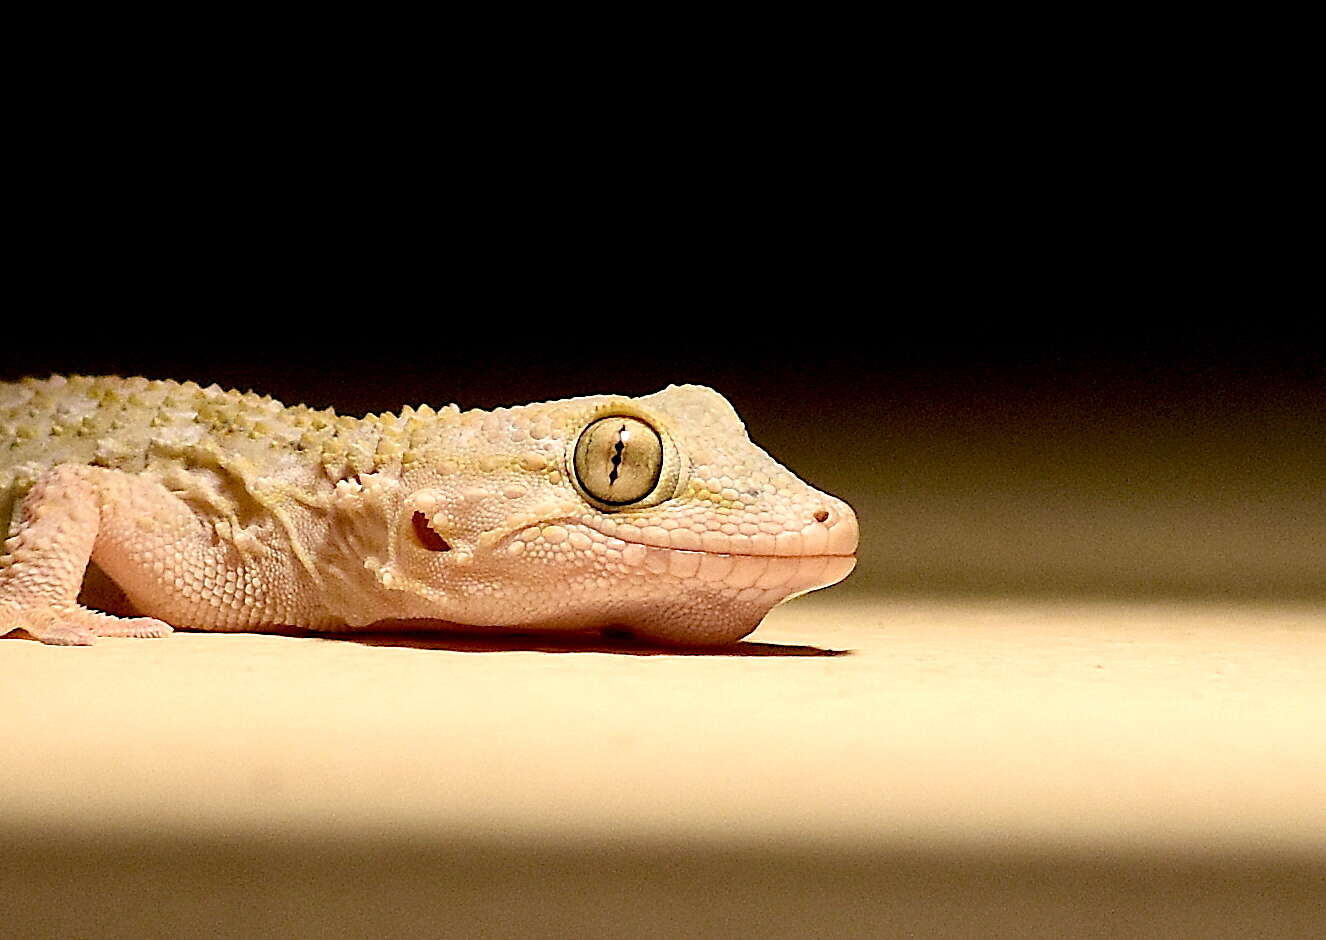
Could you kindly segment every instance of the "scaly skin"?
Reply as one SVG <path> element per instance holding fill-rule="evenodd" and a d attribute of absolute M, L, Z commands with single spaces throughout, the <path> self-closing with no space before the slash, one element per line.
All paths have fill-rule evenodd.
<path fill-rule="evenodd" d="M 19 629 L 49 644 L 88 644 L 97 635 L 162 636 L 174 627 L 230 631 L 285 627 L 335 631 L 391 620 L 527 629 L 625 628 L 647 638 L 678 644 L 723 644 L 747 635 L 782 600 L 846 578 L 854 566 L 859 529 L 847 504 L 808 486 L 753 444 L 729 402 L 707 387 L 677 385 L 644 397 L 594 396 L 494 410 L 416 409 L 356 419 L 198 384 L 80 376 L 0 384 L 0 524 L 10 535 L 0 560 L 0 634 Z M 80 606 L 76 599 L 90 560 L 119 585 L 142 617 L 121 618 Z M 597 445 L 576 462 L 582 431 L 606 417 Z M 632 502 L 596 498 L 620 493 L 642 478 L 649 491 Z"/>

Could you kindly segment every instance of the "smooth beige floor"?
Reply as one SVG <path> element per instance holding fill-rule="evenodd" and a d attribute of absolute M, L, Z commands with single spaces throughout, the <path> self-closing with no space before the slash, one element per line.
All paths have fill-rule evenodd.
<path fill-rule="evenodd" d="M 676 653 L 586 639 L 373 636 L 356 640 L 181 633 L 165 640 L 104 640 L 91 649 L 50 648 L 19 639 L 0 641 L 0 867 L 7 875 L 0 916 L 15 936 L 360 935 L 475 936 L 878 935 L 904 931 L 950 935 L 1307 935 L 1326 913 L 1326 611 L 1320 607 L 840 598 L 827 591 L 779 608 L 745 644 L 717 654 Z"/>

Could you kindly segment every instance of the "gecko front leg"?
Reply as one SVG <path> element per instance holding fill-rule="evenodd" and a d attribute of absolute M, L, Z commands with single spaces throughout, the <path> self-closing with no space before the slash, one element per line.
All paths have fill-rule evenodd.
<path fill-rule="evenodd" d="M 131 496 L 138 481 L 130 475 L 106 469 L 79 465 L 58 465 L 43 473 L 25 497 L 17 534 L 5 543 L 7 565 L 0 570 L 0 635 L 19 629 L 45 643 L 59 645 L 91 645 L 95 636 L 162 637 L 173 631 L 164 621 L 148 617 L 122 618 L 78 605 L 77 597 L 87 565 L 105 534 L 115 500 Z"/>

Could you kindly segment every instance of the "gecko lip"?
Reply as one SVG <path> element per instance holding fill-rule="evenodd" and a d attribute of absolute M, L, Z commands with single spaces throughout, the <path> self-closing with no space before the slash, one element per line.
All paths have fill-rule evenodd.
<path fill-rule="evenodd" d="M 753 558 L 833 559 L 855 558 L 859 543 L 859 526 L 855 513 L 844 504 L 835 511 L 836 519 L 831 525 L 813 524 L 798 530 L 786 530 L 777 534 L 725 534 L 679 529 L 666 530 L 658 526 L 612 525 L 601 528 L 594 520 L 582 517 L 578 522 L 602 536 L 649 549 L 691 553 L 703 556 L 724 556 L 736 559 Z"/>
<path fill-rule="evenodd" d="M 771 539 L 760 546 L 771 551 L 752 552 L 749 537 L 731 537 L 743 551 L 724 551 L 723 541 L 710 536 L 708 546 L 696 544 L 691 532 L 682 536 L 693 544 L 684 547 L 666 543 L 674 530 L 651 532 L 642 538 L 638 528 L 624 537 L 620 525 L 606 531 L 582 516 L 544 520 L 543 527 L 554 524 L 583 529 L 626 552 L 626 565 L 639 565 L 659 574 L 666 573 L 681 580 L 707 582 L 740 592 L 736 599 L 763 604 L 800 595 L 842 581 L 856 569 L 859 532 L 856 516 L 847 510 L 834 525 L 823 527 L 810 526 L 770 543 Z"/>
<path fill-rule="evenodd" d="M 544 525 L 557 524 L 583 527 L 602 537 L 649 552 L 656 552 L 669 559 L 664 568 L 679 577 L 697 577 L 701 580 L 724 583 L 731 587 L 779 592 L 791 596 L 838 583 L 854 571 L 858 561 L 855 525 L 847 526 L 838 537 L 839 544 L 853 551 L 797 553 L 769 553 L 735 552 L 698 548 L 694 549 L 652 544 L 639 539 L 624 539 L 604 532 L 581 519 L 567 517 L 556 520 L 547 520 Z"/>
<path fill-rule="evenodd" d="M 612 538 L 630 545 L 636 545 L 649 549 L 695 555 L 738 558 L 799 559 L 857 558 L 856 551 L 842 552 L 815 552 L 805 553 L 787 552 L 783 553 L 773 552 L 760 553 L 756 552 L 742 552 L 715 550 L 700 548 L 684 548 L 668 545 L 659 545 L 639 540 L 623 539 L 617 535 L 608 535 L 607 538 Z M 607 535 L 595 529 L 600 535 Z"/>
<path fill-rule="evenodd" d="M 830 553 L 765 553 L 743 552 L 713 551 L 702 549 L 686 549 L 669 546 L 659 546 L 643 542 L 623 540 L 629 544 L 640 545 L 647 548 L 680 553 L 739 558 L 778 558 L 782 559 L 857 558 L 856 552 Z"/>
<path fill-rule="evenodd" d="M 608 534 L 580 520 L 580 524 L 599 535 L 642 553 L 628 564 L 642 564 L 654 571 L 666 571 L 679 578 L 706 581 L 741 590 L 743 595 L 749 592 L 751 600 L 767 599 L 771 596 L 791 597 L 838 583 L 847 577 L 857 566 L 857 533 L 855 524 L 845 526 L 831 538 L 821 539 L 816 547 L 832 545 L 852 550 L 772 553 L 733 552 L 712 548 L 687 548 L 655 544 L 639 539 L 622 539 L 619 534 Z M 645 553 L 655 553 L 653 563 Z"/>
<path fill-rule="evenodd" d="M 726 556 L 736 558 L 856 558 L 859 534 L 854 519 L 851 524 L 834 528 L 819 534 L 813 543 L 814 549 L 807 551 L 749 551 L 732 551 L 719 547 L 689 546 L 685 547 L 637 538 L 623 538 L 619 531 L 605 532 L 594 526 L 587 526 L 600 534 L 628 544 L 638 545 L 651 549 L 715 556 Z"/>
<path fill-rule="evenodd" d="M 857 550 L 838 552 L 783 553 L 771 552 L 741 552 L 678 547 L 669 545 L 660 545 L 636 539 L 624 539 L 617 535 L 604 532 L 574 517 L 565 517 L 545 520 L 538 524 L 542 526 L 557 525 L 580 525 L 606 538 L 613 539 L 629 545 L 637 545 L 647 549 L 688 554 L 740 558 L 777 558 L 782 559 L 857 558 Z M 520 529 L 507 534 L 505 542 L 519 537 Z"/>

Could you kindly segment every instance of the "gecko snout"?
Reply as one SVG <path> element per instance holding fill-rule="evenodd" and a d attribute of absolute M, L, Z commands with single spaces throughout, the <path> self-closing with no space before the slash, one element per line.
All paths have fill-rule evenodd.
<path fill-rule="evenodd" d="M 824 554 L 841 556 L 854 555 L 857 549 L 859 537 L 859 528 L 855 513 L 845 502 L 831 498 L 813 507 L 809 520 L 801 532 L 801 544 L 805 554 L 814 555 Z"/>
<path fill-rule="evenodd" d="M 855 513 L 846 503 L 839 501 L 821 506 L 812 513 L 815 524 L 827 530 L 827 541 L 824 548 L 824 552 L 831 555 L 854 555 L 857 550 L 859 538 L 859 527 Z"/>

